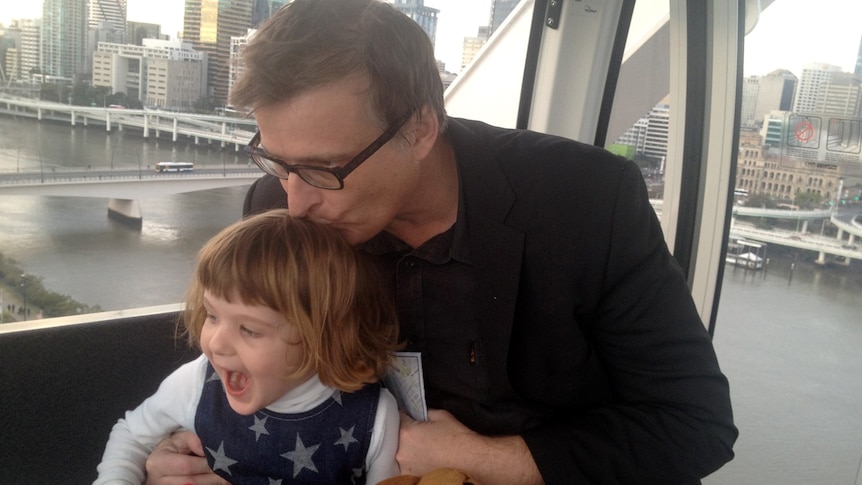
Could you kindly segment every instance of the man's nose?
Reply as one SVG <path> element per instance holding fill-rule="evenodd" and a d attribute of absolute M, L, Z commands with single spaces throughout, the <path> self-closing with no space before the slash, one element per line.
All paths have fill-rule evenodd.
<path fill-rule="evenodd" d="M 318 189 L 310 185 L 295 174 L 291 174 L 287 179 L 281 179 L 281 185 L 287 195 L 287 202 L 288 208 L 292 216 L 299 217 L 304 217 L 308 215 L 309 210 L 316 202 L 318 195 Z"/>

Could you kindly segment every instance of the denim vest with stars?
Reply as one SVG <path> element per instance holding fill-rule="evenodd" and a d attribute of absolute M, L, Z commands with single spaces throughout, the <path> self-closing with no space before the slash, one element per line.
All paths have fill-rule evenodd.
<path fill-rule="evenodd" d="M 221 382 L 209 363 L 206 374 L 213 377 L 206 380 L 195 417 L 196 431 L 201 438 L 209 465 L 213 471 L 234 485 L 309 484 L 365 484 L 365 460 L 371 439 L 380 390 L 380 384 L 368 385 L 356 392 L 344 393 L 337 391 L 328 399 L 310 411 L 294 414 L 282 414 L 263 409 L 250 416 L 239 415 L 231 409 Z"/>

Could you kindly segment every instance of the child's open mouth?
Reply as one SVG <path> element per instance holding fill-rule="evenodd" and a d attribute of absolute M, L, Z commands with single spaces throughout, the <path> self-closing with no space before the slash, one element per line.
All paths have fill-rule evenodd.
<path fill-rule="evenodd" d="M 227 378 L 225 382 L 225 389 L 228 394 L 235 396 L 239 396 L 247 389 L 249 382 L 248 377 L 243 373 L 232 371 L 227 371 Z"/>

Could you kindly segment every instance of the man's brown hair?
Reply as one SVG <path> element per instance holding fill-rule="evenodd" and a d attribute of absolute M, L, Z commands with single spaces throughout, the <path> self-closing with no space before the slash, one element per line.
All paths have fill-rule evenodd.
<path fill-rule="evenodd" d="M 198 344 L 207 313 L 203 303 L 204 290 L 229 302 L 266 306 L 283 315 L 286 321 L 297 329 L 305 349 L 305 359 L 295 374 L 300 375 L 311 369 L 315 370 L 324 384 L 345 391 L 354 391 L 382 377 L 388 369 L 391 351 L 397 348 L 398 323 L 393 301 L 374 265 L 362 251 L 351 247 L 336 229 L 306 220 L 291 217 L 286 209 L 270 210 L 236 223 L 221 231 L 201 249 L 187 297 L 183 321 L 192 344 Z"/>
<path fill-rule="evenodd" d="M 230 97 L 232 105 L 253 111 L 259 107 L 291 99 L 307 90 L 355 75 L 367 76 L 370 85 L 368 94 L 372 107 L 384 126 L 427 105 L 436 113 L 441 132 L 445 131 L 446 119 L 443 101 L 443 88 L 430 39 L 417 23 L 390 5 L 376 0 L 296 0 L 282 8 L 262 25 L 245 46 L 241 56 L 244 72 L 231 91 Z"/>

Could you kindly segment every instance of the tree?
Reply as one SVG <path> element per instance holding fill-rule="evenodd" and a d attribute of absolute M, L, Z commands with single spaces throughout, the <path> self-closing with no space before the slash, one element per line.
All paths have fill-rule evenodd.
<path fill-rule="evenodd" d="M 192 105 L 192 109 L 197 113 L 208 114 L 212 114 L 214 110 L 216 105 L 215 100 L 209 97 L 205 96 L 200 96 Z"/>
<path fill-rule="evenodd" d="M 746 206 L 751 207 L 758 207 L 762 208 L 771 209 L 777 208 L 777 203 L 774 198 L 766 194 L 756 193 L 749 196 L 745 203 Z"/>
<path fill-rule="evenodd" d="M 823 197 L 819 194 L 814 192 L 803 192 L 801 191 L 796 193 L 794 200 L 794 204 L 801 209 L 810 210 L 816 207 L 821 205 L 823 201 Z"/>

